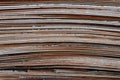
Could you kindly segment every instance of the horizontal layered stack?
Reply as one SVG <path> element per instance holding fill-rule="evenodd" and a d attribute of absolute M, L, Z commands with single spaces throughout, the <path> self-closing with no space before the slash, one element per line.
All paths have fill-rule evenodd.
<path fill-rule="evenodd" d="M 21 1 L 14 0 L 8 1 L 10 0 L 1 0 L 0 3 L 0 80 L 119 80 L 120 78 L 120 0 L 100 0 L 96 2 L 96 0 L 88 0 L 90 1 L 84 0 L 19 0 Z"/>

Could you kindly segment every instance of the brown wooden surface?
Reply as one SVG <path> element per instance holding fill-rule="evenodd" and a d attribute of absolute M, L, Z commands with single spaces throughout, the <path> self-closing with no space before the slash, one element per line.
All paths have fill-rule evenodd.
<path fill-rule="evenodd" d="M 18 0 L 0 0 L 0 80 L 119 80 L 120 78 L 120 0 Z"/>

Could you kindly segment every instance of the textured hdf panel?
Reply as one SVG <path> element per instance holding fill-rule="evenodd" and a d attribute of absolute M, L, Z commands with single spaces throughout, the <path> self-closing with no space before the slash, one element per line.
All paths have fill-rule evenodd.
<path fill-rule="evenodd" d="M 18 0 L 0 0 L 0 80 L 119 80 L 120 78 L 120 0 Z"/>

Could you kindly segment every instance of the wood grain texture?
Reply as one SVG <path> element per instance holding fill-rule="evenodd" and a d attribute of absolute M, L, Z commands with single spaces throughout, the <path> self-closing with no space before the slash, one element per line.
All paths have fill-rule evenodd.
<path fill-rule="evenodd" d="M 13 0 L 0 0 L 0 80 L 119 80 L 120 78 L 120 0 L 19 0 L 21 1 Z"/>

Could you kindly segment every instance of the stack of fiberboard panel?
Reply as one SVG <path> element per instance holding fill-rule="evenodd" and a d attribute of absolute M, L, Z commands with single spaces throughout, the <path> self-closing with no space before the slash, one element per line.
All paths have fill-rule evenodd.
<path fill-rule="evenodd" d="M 120 80 L 120 0 L 0 0 L 0 80 Z"/>

